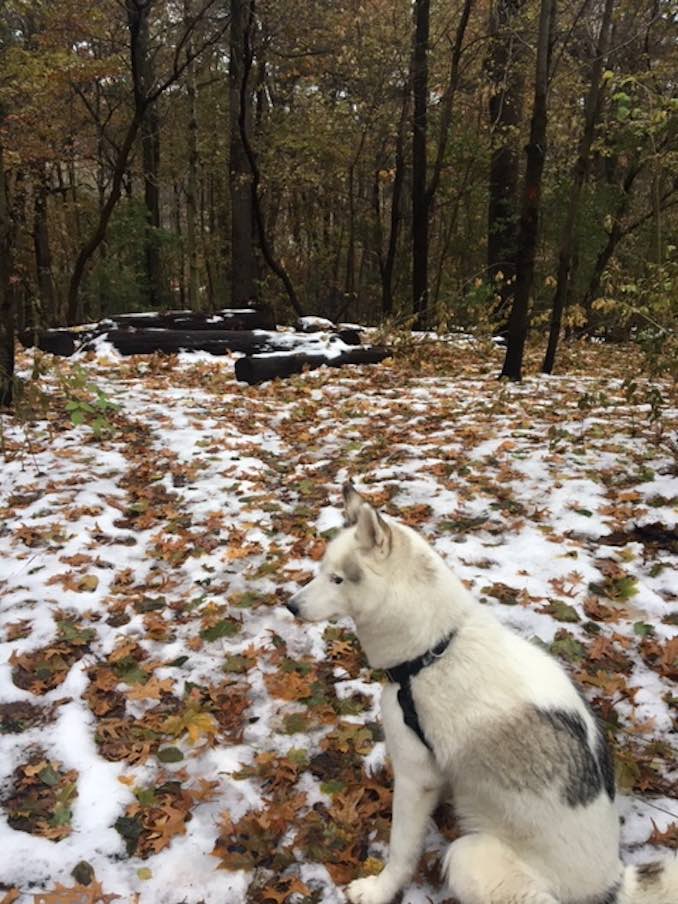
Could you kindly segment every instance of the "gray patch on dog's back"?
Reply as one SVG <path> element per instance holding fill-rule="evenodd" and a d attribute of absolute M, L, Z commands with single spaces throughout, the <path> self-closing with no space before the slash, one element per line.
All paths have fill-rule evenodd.
<path fill-rule="evenodd" d="M 647 888 L 658 882 L 664 871 L 664 864 L 659 861 L 654 861 L 636 867 L 638 882 L 641 888 Z"/>
<path fill-rule="evenodd" d="M 355 583 L 359 582 L 363 576 L 362 570 L 356 560 L 348 556 L 342 561 L 342 570 L 348 580 Z"/>
<path fill-rule="evenodd" d="M 596 748 L 596 756 L 604 787 L 608 796 L 611 801 L 615 799 L 615 774 L 614 763 L 611 749 L 603 730 L 596 719 L 598 732 L 598 736 Z"/>
<path fill-rule="evenodd" d="M 619 899 L 618 896 L 621 885 L 618 881 L 614 886 L 607 890 L 601 895 L 586 898 L 585 900 L 576 902 L 576 904 L 618 904 Z"/>
<path fill-rule="evenodd" d="M 601 897 L 594 900 L 590 904 L 618 904 L 618 896 L 621 885 L 622 884 L 618 882 Z"/>
<path fill-rule="evenodd" d="M 563 765 L 567 774 L 565 784 L 561 791 L 561 797 L 572 807 L 589 804 L 598 796 L 604 784 L 604 780 L 597 756 L 592 751 L 589 744 L 586 724 L 578 713 L 559 709 L 537 711 L 541 718 L 547 721 L 553 728 L 558 737 L 563 753 Z"/>
<path fill-rule="evenodd" d="M 598 765 L 606 792 L 611 801 L 615 799 L 615 770 L 612 752 L 600 720 L 596 713 L 581 692 L 578 692 L 582 703 L 590 714 L 596 725 L 597 731 L 597 737 L 595 753 Z"/>
<path fill-rule="evenodd" d="M 603 785 L 603 777 L 595 755 L 589 746 L 586 725 L 578 712 L 557 709 L 544 710 L 537 707 L 528 707 L 516 718 L 492 727 L 480 745 L 471 752 L 473 761 L 486 767 L 494 779 L 510 790 L 529 791 L 539 795 L 554 784 L 559 787 L 561 799 L 571 807 L 588 804 L 598 796 Z"/>

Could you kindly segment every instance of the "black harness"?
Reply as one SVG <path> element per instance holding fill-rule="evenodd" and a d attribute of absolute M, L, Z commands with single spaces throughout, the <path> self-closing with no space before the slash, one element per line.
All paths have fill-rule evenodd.
<path fill-rule="evenodd" d="M 443 655 L 457 632 L 452 631 L 434 647 L 414 659 L 404 662 L 385 670 L 385 674 L 391 682 L 399 685 L 397 699 L 402 711 L 405 723 L 419 738 L 426 747 L 432 751 L 431 745 L 426 738 L 420 724 L 413 699 L 411 687 L 411 679 L 423 669 L 430 665 Z"/>

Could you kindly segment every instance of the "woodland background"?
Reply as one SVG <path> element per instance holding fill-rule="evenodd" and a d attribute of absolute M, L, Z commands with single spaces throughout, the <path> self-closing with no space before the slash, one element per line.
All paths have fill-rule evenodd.
<path fill-rule="evenodd" d="M 615 752 L 624 858 L 641 864 L 678 849 L 676 729 L 678 437 L 676 309 L 678 305 L 678 10 L 667 0 L 296 0 L 2 0 L 0 8 L 0 741 L 0 904 L 222 904 L 340 904 L 346 882 L 381 869 L 387 851 L 392 784 L 379 721 L 380 675 L 369 670 L 350 624 L 297 623 L 282 604 L 311 576 L 342 519 L 339 486 L 351 476 L 379 509 L 422 531 L 484 607 L 563 662 L 600 716 Z M 319 369 L 250 387 L 233 377 L 234 358 L 200 352 L 127 356 L 102 334 L 69 358 L 19 351 L 14 337 L 127 312 L 188 308 L 205 313 L 246 306 L 285 326 L 303 313 L 377 327 L 362 333 L 390 353 L 379 366 Z M 426 851 L 406 899 L 412 904 L 449 903 L 437 863 L 459 828 L 444 807 L 427 830 Z M 269 331 L 267 338 L 330 345 L 338 336 Z"/>
<path fill-rule="evenodd" d="M 588 0 L 558 4 L 556 0 L 302 0 L 293 4 L 282 0 L 87 0 L 7 0 L 0 17 L 0 367 L 5 385 L 13 364 L 14 329 L 89 321 L 110 313 L 166 307 L 210 310 L 255 305 L 267 307 L 279 323 L 300 312 L 374 324 L 392 317 L 415 327 L 506 328 L 510 339 L 504 374 L 519 379 L 526 331 L 551 340 L 543 369 L 551 371 L 560 330 L 649 342 L 653 355 L 672 342 L 678 284 L 676 248 L 678 181 L 677 17 L 670 0 Z"/>

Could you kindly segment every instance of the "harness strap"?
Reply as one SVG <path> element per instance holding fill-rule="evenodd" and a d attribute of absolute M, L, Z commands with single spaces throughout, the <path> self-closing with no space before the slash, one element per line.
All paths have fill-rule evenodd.
<path fill-rule="evenodd" d="M 399 685 L 397 699 L 402 711 L 405 723 L 418 737 L 427 748 L 432 751 L 432 748 L 426 737 L 420 724 L 413 698 L 410 680 L 424 668 L 430 665 L 443 655 L 457 632 L 452 631 L 435 646 L 416 658 L 402 663 L 385 670 L 385 674 L 390 681 Z"/>

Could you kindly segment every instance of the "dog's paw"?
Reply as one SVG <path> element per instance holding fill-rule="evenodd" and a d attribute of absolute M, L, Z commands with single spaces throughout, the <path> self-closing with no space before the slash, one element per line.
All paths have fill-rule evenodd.
<path fill-rule="evenodd" d="M 396 892 L 391 886 L 390 883 L 384 882 L 382 876 L 372 876 L 365 878 L 356 880 L 350 883 L 347 889 L 347 896 L 351 904 L 389 904 Z"/>

